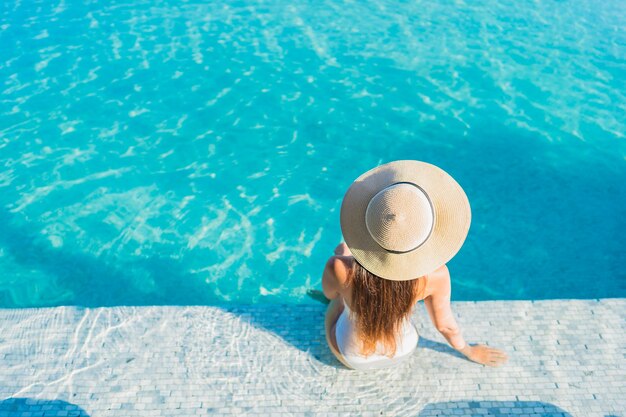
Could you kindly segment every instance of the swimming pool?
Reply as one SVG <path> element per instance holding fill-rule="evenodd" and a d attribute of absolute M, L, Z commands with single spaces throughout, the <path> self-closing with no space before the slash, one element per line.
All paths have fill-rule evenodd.
<path fill-rule="evenodd" d="M 305 291 L 320 287 L 323 264 L 341 239 L 339 209 L 344 192 L 356 177 L 373 166 L 398 159 L 416 159 L 434 163 L 449 172 L 467 191 L 474 217 L 465 245 L 449 265 L 453 280 L 453 300 L 626 297 L 626 98 L 626 15 L 622 1 L 488 1 L 484 2 L 304 1 L 114 1 L 102 3 L 72 0 L 46 1 L 23 0 L 0 5 L 0 308 L 74 304 L 92 306 L 132 304 L 313 303 Z"/>

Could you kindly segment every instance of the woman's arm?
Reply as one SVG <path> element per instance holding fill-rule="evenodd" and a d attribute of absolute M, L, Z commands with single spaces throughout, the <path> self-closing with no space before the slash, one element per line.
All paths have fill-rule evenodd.
<path fill-rule="evenodd" d="M 435 328 L 439 331 L 453 348 L 457 350 L 461 350 L 467 345 L 457 324 L 452 311 L 450 302 L 451 292 L 451 285 L 449 271 L 445 265 L 433 274 L 429 275 L 428 280 L 427 294 L 430 293 L 424 300 L 425 305 Z"/>
<path fill-rule="evenodd" d="M 460 328 L 456 322 L 452 311 L 450 302 L 451 292 L 451 285 L 449 271 L 445 265 L 428 277 L 427 292 L 428 296 L 424 299 L 425 305 L 434 325 L 452 347 L 462 353 L 470 360 L 483 364 L 491 366 L 498 366 L 507 360 L 506 352 L 483 345 L 477 345 L 471 346 L 465 342 Z"/>

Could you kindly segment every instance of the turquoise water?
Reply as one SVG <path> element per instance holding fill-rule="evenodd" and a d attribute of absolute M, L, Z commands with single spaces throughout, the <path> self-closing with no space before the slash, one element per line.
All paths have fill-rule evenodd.
<path fill-rule="evenodd" d="M 308 288 L 320 288 L 323 265 L 341 239 L 339 211 L 344 192 L 357 176 L 376 165 L 398 159 L 415 159 L 434 163 L 449 172 L 467 191 L 474 217 L 465 245 L 449 265 L 453 281 L 453 300 L 626 297 L 626 7 L 623 1 L 432 1 L 424 2 L 366 1 L 128 1 L 22 1 L 0 4 L 0 307 L 145 304 L 215 304 L 237 302 L 314 303 L 306 294 Z"/>

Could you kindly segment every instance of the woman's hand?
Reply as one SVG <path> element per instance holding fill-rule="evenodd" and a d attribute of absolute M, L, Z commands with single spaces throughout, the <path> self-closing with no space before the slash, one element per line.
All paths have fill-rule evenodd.
<path fill-rule="evenodd" d="M 433 323 L 437 329 L 445 338 L 452 347 L 463 354 L 469 359 L 475 362 L 490 366 L 499 366 L 505 362 L 508 358 L 505 352 L 485 345 L 477 345 L 471 346 L 465 342 L 460 329 L 455 319 L 452 311 L 450 302 L 451 294 L 451 285 L 449 272 L 446 266 L 444 265 L 429 275 L 428 276 L 426 291 L 427 296 L 423 300 Z"/>
<path fill-rule="evenodd" d="M 343 242 L 342 242 L 335 248 L 334 253 L 336 255 L 349 256 L 353 255 L 352 254 L 347 245 Z"/>
<path fill-rule="evenodd" d="M 470 360 L 484 365 L 495 367 L 502 365 L 508 360 L 508 356 L 504 351 L 484 345 L 479 345 L 481 344 L 471 346 L 468 344 L 463 348 L 458 351 L 462 353 Z"/>

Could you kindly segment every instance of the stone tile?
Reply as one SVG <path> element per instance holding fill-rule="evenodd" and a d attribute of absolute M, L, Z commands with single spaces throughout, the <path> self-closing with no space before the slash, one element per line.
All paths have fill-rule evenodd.
<path fill-rule="evenodd" d="M 415 356 L 399 368 L 369 372 L 354 371 L 343 368 L 326 346 L 323 324 L 325 307 L 321 305 L 289 306 L 259 305 L 224 308 L 199 306 L 121 307 L 94 308 L 66 307 L 11 310 L 0 310 L 0 332 L 4 341 L 0 346 L 0 416 L 35 415 L 45 410 L 46 415 L 105 416 L 187 416 L 192 415 L 293 416 L 405 416 L 468 415 L 485 416 L 520 415 L 598 416 L 619 415 L 626 409 L 626 339 L 626 299 L 566 300 L 454 302 L 453 309 L 467 341 L 499 347 L 509 352 L 510 361 L 502 368 L 490 368 L 467 361 L 450 348 L 432 326 L 422 303 L 413 316 L 421 338 Z"/>

